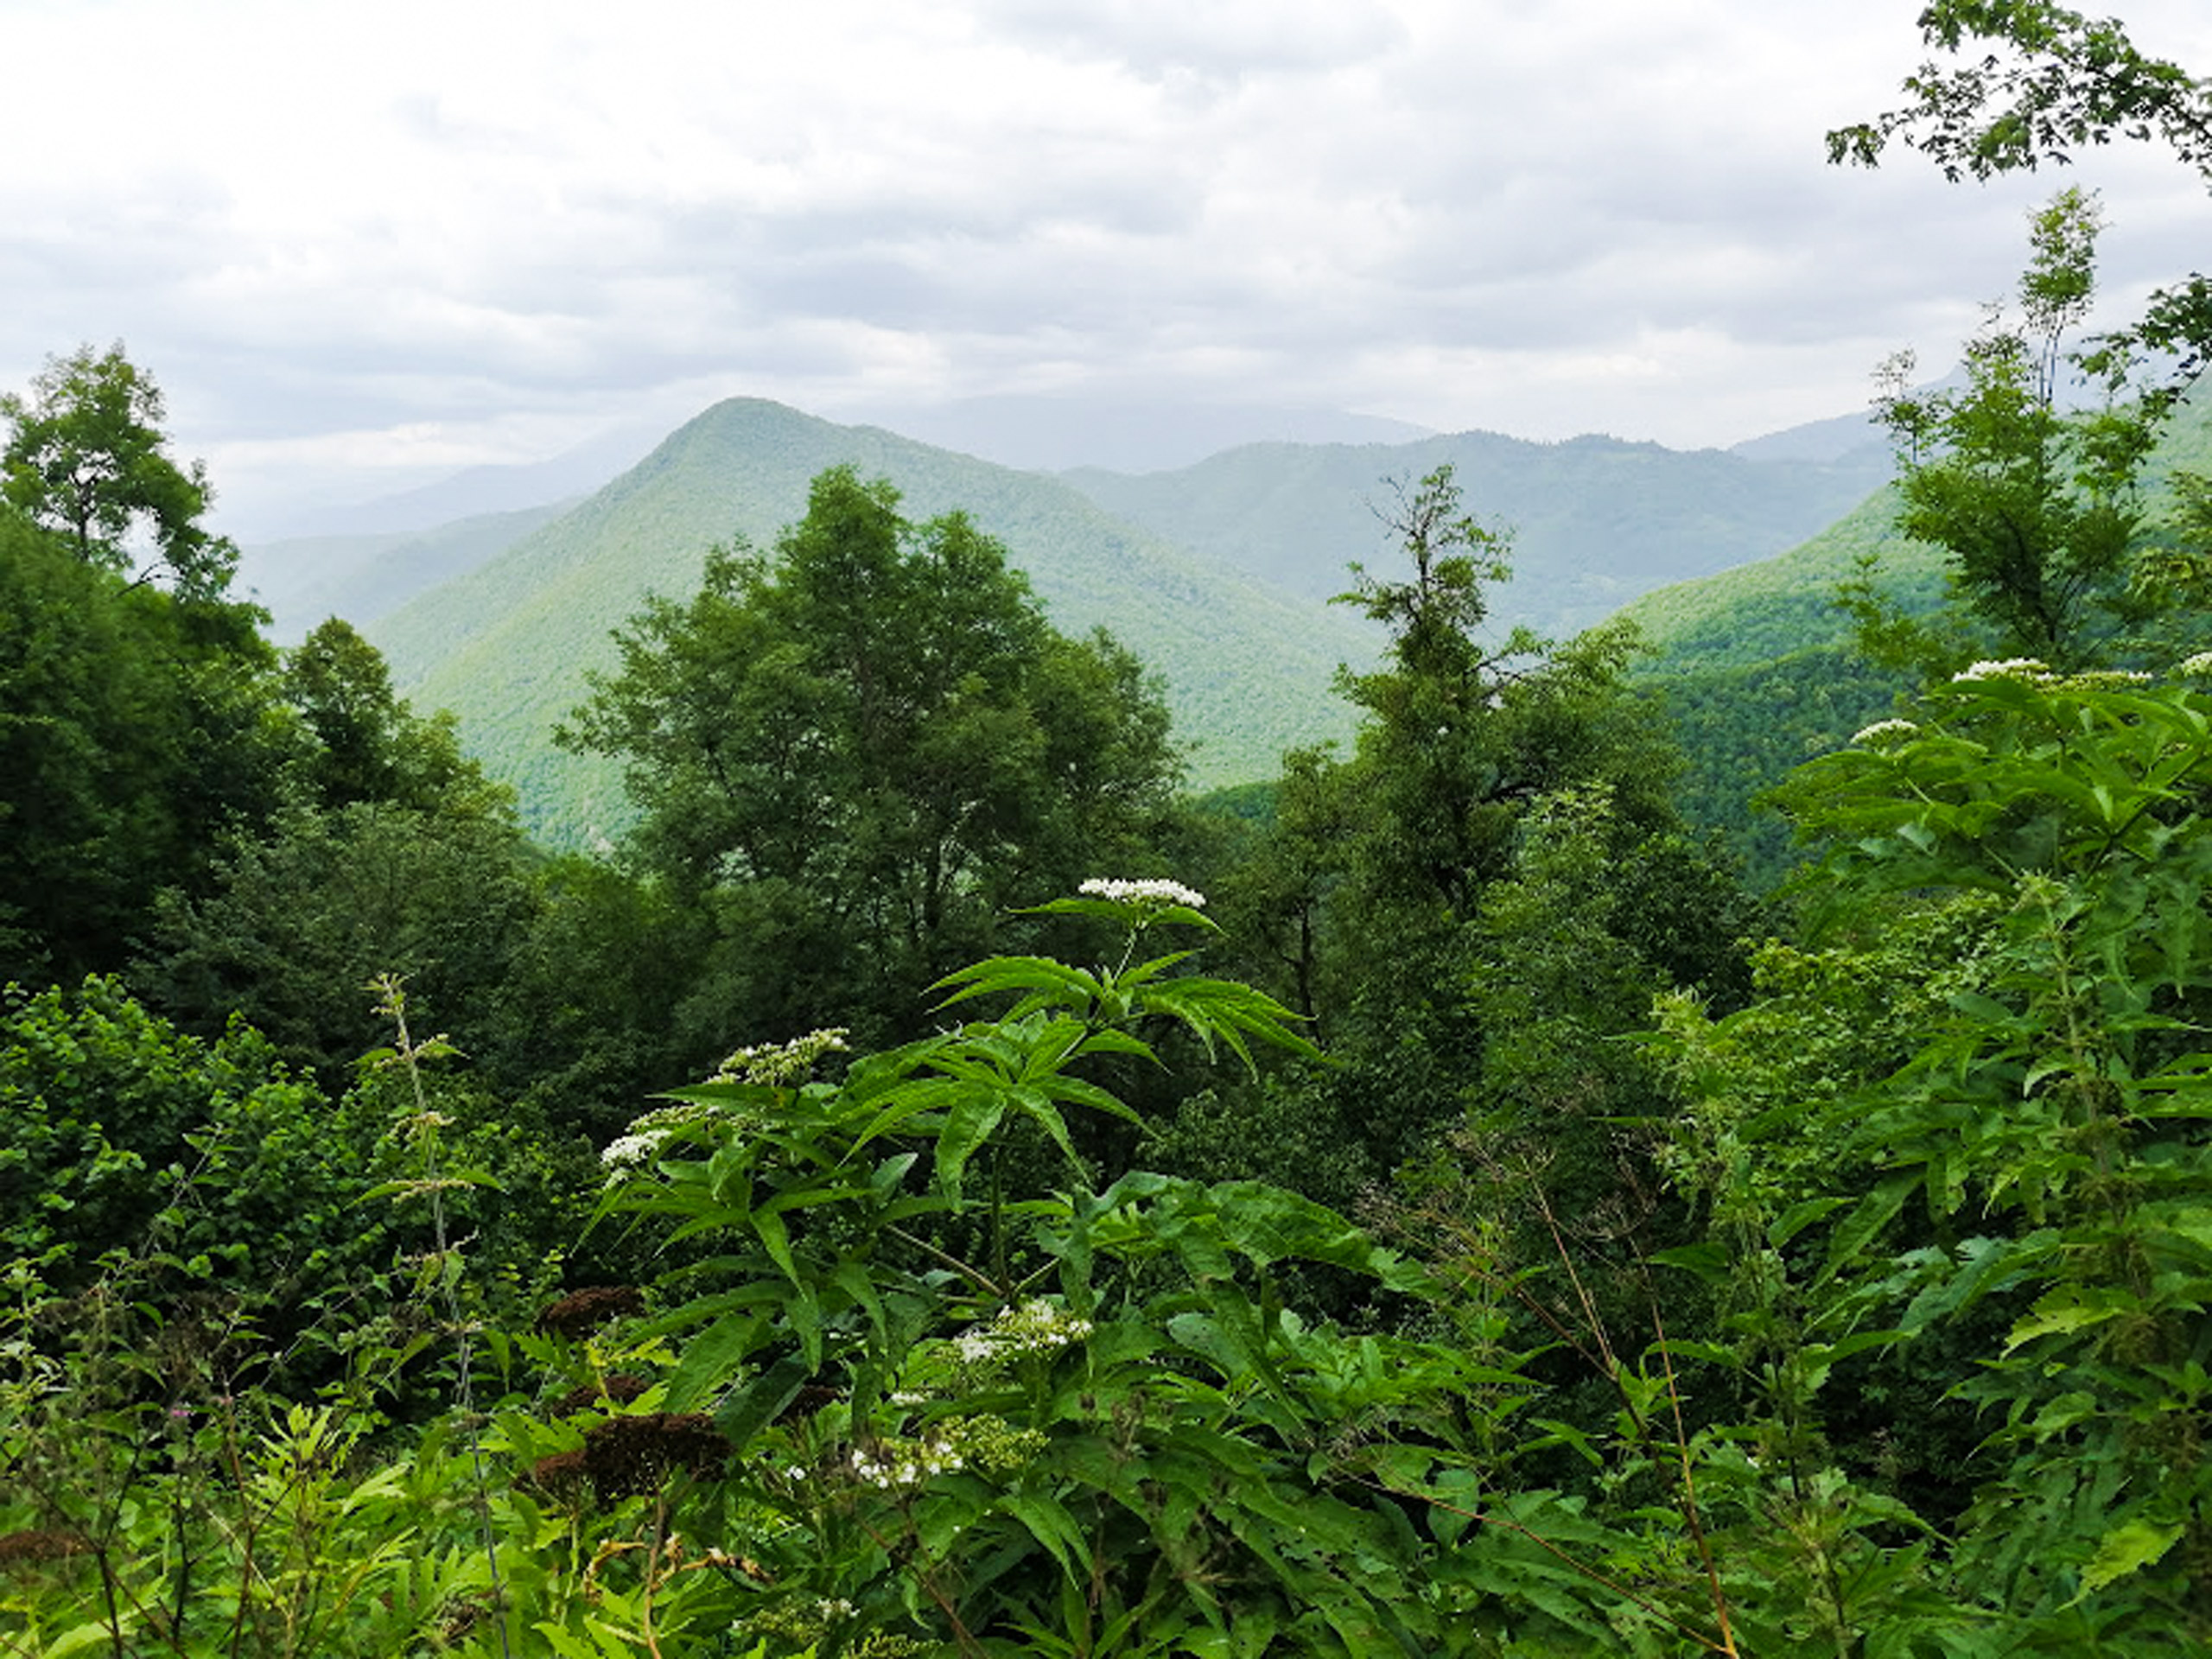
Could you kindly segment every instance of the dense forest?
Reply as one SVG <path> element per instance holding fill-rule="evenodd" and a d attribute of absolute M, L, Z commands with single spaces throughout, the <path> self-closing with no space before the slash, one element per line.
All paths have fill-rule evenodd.
<path fill-rule="evenodd" d="M 622 779 L 620 843 L 556 853 L 535 842 L 451 716 L 413 708 L 376 646 L 335 617 L 280 650 L 208 520 L 211 480 L 171 454 L 156 381 L 118 346 L 59 354 L 0 416 L 0 1652 L 13 1656 L 2155 1656 L 2212 1648 L 2212 480 L 2174 462 L 2212 330 L 2212 284 L 2190 277 L 2125 327 L 2091 336 L 2098 205 L 2069 188 L 2035 214 L 2020 290 L 1936 391 L 1897 364 L 1878 407 L 1899 473 L 1840 534 L 1909 549 L 1733 601 L 1817 620 L 1771 650 L 1695 660 L 1691 610 L 1556 638 L 1487 626 L 1512 575 L 1510 538 L 1447 465 L 1383 487 L 1391 553 L 1344 574 L 1343 611 L 1385 643 L 1337 677 L 1349 742 L 1291 751 L 1269 779 L 1197 795 L 1160 678 L 1115 633 L 1057 627 L 1009 546 L 958 509 L 920 513 L 861 463 L 823 467 L 791 523 L 714 550 L 696 587 L 632 613 L 551 741 Z M 1841 162 L 1910 146 L 1958 175 L 2031 168 L 2117 137 L 2158 139 L 2212 181 L 2212 95 L 2071 11 L 1936 3 L 1923 15 L 1931 63 L 1897 112 L 1830 137 Z"/>

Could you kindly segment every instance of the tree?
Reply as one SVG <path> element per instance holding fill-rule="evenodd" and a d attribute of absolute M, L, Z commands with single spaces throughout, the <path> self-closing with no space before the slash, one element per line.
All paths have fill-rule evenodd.
<path fill-rule="evenodd" d="M 259 637 L 250 607 L 189 602 L 80 560 L 72 542 L 0 504 L 0 979 L 69 979 L 121 967 L 160 887 L 205 892 L 222 842 L 264 823 L 276 804 L 293 729 L 277 703 L 273 652 Z"/>
<path fill-rule="evenodd" d="M 2066 336 L 2087 319 L 2094 294 L 2094 245 L 2103 223 L 2094 194 L 2069 188 L 2031 217 L 2031 259 L 2019 283 L 2017 316 L 1993 308 L 1988 327 L 1967 348 L 1964 389 L 1911 392 L 1912 354 L 1902 353 L 1885 365 L 1877 410 L 1898 448 L 1901 530 L 1945 551 L 1955 616 L 1932 625 L 1905 619 L 1878 598 L 1866 575 L 1847 586 L 1843 601 L 1859 619 L 1861 644 L 1878 659 L 1942 678 L 1975 656 L 2029 656 L 2066 670 L 2099 664 L 2160 608 L 2160 598 L 2139 578 L 2136 559 L 2145 518 L 2139 480 L 2173 402 L 2166 389 L 2139 385 L 2131 353 L 2111 340 L 2069 351 Z M 2085 382 L 2101 394 L 2101 403 L 2076 413 L 2063 407 L 2068 385 Z"/>
<path fill-rule="evenodd" d="M 454 720 L 446 710 L 424 721 L 394 693 L 383 655 L 350 624 L 334 617 L 320 625 L 286 656 L 283 688 L 312 741 L 299 774 L 312 804 L 328 810 L 368 802 L 387 802 L 418 811 L 500 816 L 511 804 L 512 792 L 490 782 L 476 762 L 461 755 Z"/>
<path fill-rule="evenodd" d="M 102 354 L 88 344 L 66 357 L 52 357 L 33 381 L 30 397 L 0 395 L 0 413 L 11 430 L 0 460 L 0 493 L 35 521 L 68 533 L 85 563 L 126 573 L 135 563 L 134 536 L 150 539 L 157 567 L 167 569 L 180 598 L 207 601 L 221 597 L 237 565 L 238 550 L 228 539 L 210 535 L 200 521 L 213 500 L 203 462 L 181 467 L 167 454 L 164 398 L 152 377 L 129 361 L 119 341 Z"/>
<path fill-rule="evenodd" d="M 998 937 L 1003 912 L 1065 889 L 1088 871 L 1139 853 L 1164 815 L 1179 768 L 1160 695 L 1133 657 L 1102 633 L 1077 642 L 1056 632 L 1002 548 L 957 512 L 917 525 L 899 517 L 896 490 L 839 467 L 814 480 L 807 512 L 766 557 L 742 545 L 709 554 L 701 591 L 686 605 L 656 598 L 616 636 L 621 662 L 556 736 L 566 747 L 623 756 L 641 817 L 632 850 L 687 899 L 721 908 L 727 953 L 705 976 L 725 1013 L 772 1027 L 821 1017 L 895 1028 L 912 1021 L 920 989 Z"/>
<path fill-rule="evenodd" d="M 1987 48 L 1977 62 L 1929 61 L 1903 85 L 1911 101 L 1869 122 L 1849 124 L 1827 135 L 1830 161 L 1875 167 L 1892 139 L 1929 156 L 1953 181 L 2072 162 L 2080 151 L 2122 139 L 2161 143 L 2212 188 L 2212 83 L 2137 49 L 2117 19 L 2094 20 L 2046 0 L 1930 0 L 1917 19 L 1923 43 L 1956 58 L 1974 44 Z M 2139 321 L 2105 335 L 2098 357 L 2107 370 L 2133 358 L 2165 365 L 2163 383 L 2140 389 L 2145 410 L 2161 417 L 2212 362 L 2212 279 L 2195 274 L 2152 295 Z M 2168 585 L 2164 595 L 2170 604 L 2195 603 L 2191 582 Z"/>
<path fill-rule="evenodd" d="M 1868 122 L 1847 125 L 1827 135 L 1831 160 L 1873 166 L 1893 137 L 1931 157 L 1952 181 L 2069 162 L 2082 147 L 2106 145 L 2116 138 L 2164 141 L 2183 161 L 2212 179 L 2212 89 L 2176 64 L 2140 54 L 2116 19 L 2095 21 L 2046 0 L 1931 0 L 1917 19 L 1923 44 L 1955 55 L 1974 41 L 1991 47 L 1977 64 L 1928 63 L 1903 84 L 1913 102 Z"/>
<path fill-rule="evenodd" d="M 1495 644 L 1482 638 L 1489 585 L 1508 579 L 1510 537 L 1468 515 L 1449 466 L 1405 488 L 1382 517 L 1413 566 L 1411 580 L 1384 581 L 1354 563 L 1355 586 L 1336 601 L 1353 605 L 1390 631 L 1387 660 L 1374 671 L 1340 675 L 1339 690 L 1368 712 L 1351 764 L 1369 806 L 1364 830 L 1353 840 L 1354 886 L 1375 903 L 1428 911 L 1453 925 L 1472 915 L 1484 887 L 1505 869 L 1516 818 L 1539 795 L 1603 775 L 1616 775 L 1618 806 L 1637 823 L 1671 818 L 1662 785 L 1670 769 L 1643 714 L 1622 693 L 1634 636 L 1620 627 L 1599 628 L 1560 645 L 1519 627 Z"/>

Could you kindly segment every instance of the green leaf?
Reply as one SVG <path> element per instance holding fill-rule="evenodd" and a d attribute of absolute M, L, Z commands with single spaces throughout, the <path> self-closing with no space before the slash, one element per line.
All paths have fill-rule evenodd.
<path fill-rule="evenodd" d="M 937 1146 L 935 1173 L 938 1186 L 957 1208 L 965 1164 L 975 1151 L 987 1142 L 1002 1118 L 1007 1106 L 1006 1097 L 995 1090 L 977 1086 L 963 1089 L 949 1111 Z"/>
<path fill-rule="evenodd" d="M 1065 1582 L 1083 1582 L 1090 1577 L 1088 1541 L 1082 1527 L 1058 1500 L 1047 1492 L 1007 1492 L 997 1506 L 1017 1519 L 1042 1546 L 1050 1552 L 1061 1568 Z"/>
<path fill-rule="evenodd" d="M 1858 1259 L 1859 1254 L 1895 1216 L 1919 1182 L 1919 1177 L 1909 1174 L 1891 1179 L 1866 1198 L 1832 1236 L 1827 1262 L 1818 1280 L 1823 1283 Z"/>
<path fill-rule="evenodd" d="M 666 1410 L 679 1413 L 690 1411 L 697 1402 L 713 1393 L 741 1368 L 763 1341 L 766 1329 L 760 1319 L 752 1315 L 732 1313 L 717 1321 L 688 1342 L 666 1388 Z"/>
<path fill-rule="evenodd" d="M 761 1429 L 775 1420 L 788 1407 L 814 1375 L 814 1368 L 798 1354 L 787 1354 L 719 1407 L 713 1414 L 716 1427 L 741 1452 Z M 671 1410 L 684 1409 L 671 1404 Z"/>
<path fill-rule="evenodd" d="M 1732 1274 L 1732 1258 L 1728 1249 L 1719 1243 L 1707 1242 L 1670 1248 L 1653 1252 L 1651 1258 L 1656 1263 L 1682 1269 L 1711 1284 L 1726 1284 Z"/>
<path fill-rule="evenodd" d="M 2159 1560 L 2187 1529 L 2182 1523 L 2162 1524 L 2139 1519 L 2107 1532 L 2083 1572 L 2083 1589 L 2076 1602 L 2112 1583 Z"/>

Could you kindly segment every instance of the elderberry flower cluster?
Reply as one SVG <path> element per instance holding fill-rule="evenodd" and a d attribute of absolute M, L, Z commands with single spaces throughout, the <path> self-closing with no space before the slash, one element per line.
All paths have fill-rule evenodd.
<path fill-rule="evenodd" d="M 748 1109 L 737 1103 L 685 1101 L 654 1109 L 632 1121 L 627 1132 L 610 1143 L 600 1155 L 610 1187 L 619 1183 L 631 1170 L 652 1160 L 677 1134 L 703 1124 L 728 1125 L 744 1122 Z M 732 1054 L 710 1082 L 785 1087 L 803 1080 L 824 1054 L 847 1049 L 845 1028 L 819 1029 L 787 1043 L 752 1045 Z"/>
<path fill-rule="evenodd" d="M 608 1172 L 607 1185 L 613 1186 L 632 1170 L 655 1158 L 678 1133 L 702 1123 L 721 1120 L 726 1114 L 713 1103 L 683 1102 L 650 1111 L 632 1121 L 627 1132 L 613 1141 L 601 1153 L 601 1163 Z"/>
<path fill-rule="evenodd" d="M 2196 652 L 2183 659 L 2178 664 L 2175 671 L 2181 676 L 2190 677 L 2212 677 L 2212 651 Z"/>
<path fill-rule="evenodd" d="M 1901 742 L 1918 734 L 1919 728 L 1914 721 L 1900 718 L 1891 718 L 1873 722 L 1857 732 L 1850 741 L 1853 746 L 1887 747 L 1893 741 Z"/>
<path fill-rule="evenodd" d="M 2107 669 L 2085 671 L 2065 677 L 2060 683 L 2065 690 L 2078 691 L 2089 691 L 2120 689 L 2149 682 L 2153 677 L 2148 671 Z"/>
<path fill-rule="evenodd" d="M 874 1453 L 855 1450 L 852 1461 L 853 1473 L 861 1482 L 889 1491 L 917 1487 L 937 1475 L 957 1472 L 965 1467 L 965 1460 L 958 1451 L 941 1442 L 920 1441 L 887 1441 L 880 1443 Z"/>
<path fill-rule="evenodd" d="M 818 1029 L 785 1044 L 759 1044 L 741 1048 L 728 1058 L 712 1080 L 718 1083 L 734 1082 L 767 1085 L 784 1085 L 807 1077 L 825 1053 L 847 1051 L 848 1027 Z"/>
<path fill-rule="evenodd" d="M 1001 1310 L 988 1325 L 973 1327 L 953 1340 L 959 1359 L 969 1364 L 984 1364 L 1027 1355 L 1050 1353 L 1086 1338 L 1093 1329 L 1091 1321 L 1070 1313 L 1043 1300 L 1035 1300 Z"/>
<path fill-rule="evenodd" d="M 1178 882 L 1162 879 L 1124 880 L 1091 877 L 1081 883 L 1077 891 L 1084 895 L 1105 899 L 1111 901 L 1144 905 L 1176 905 L 1195 909 L 1205 906 L 1205 896 Z"/>
<path fill-rule="evenodd" d="M 1967 683 L 1990 679 L 2012 678 L 2031 682 L 2047 678 L 2050 673 L 2047 664 L 2039 659 L 2024 658 L 2010 659 L 1978 661 L 1953 675 L 1953 683 Z"/>

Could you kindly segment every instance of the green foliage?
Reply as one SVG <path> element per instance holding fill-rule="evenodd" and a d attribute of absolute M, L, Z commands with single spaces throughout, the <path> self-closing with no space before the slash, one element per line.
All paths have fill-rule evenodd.
<path fill-rule="evenodd" d="M 1823 913 L 1882 943 L 1883 903 L 1943 904 L 1967 949 L 1918 968 L 1911 1018 L 1880 1020 L 1885 1040 L 1853 1056 L 1815 1035 L 1837 1020 L 1825 999 L 1747 1010 L 1707 1035 L 1677 1013 L 1705 1104 L 1702 1183 L 1739 1228 L 1762 1227 L 1765 1243 L 1736 1249 L 1741 1269 L 1770 1287 L 1753 1307 L 1794 1306 L 1801 1355 L 1851 1338 L 1910 1368 L 1913 1347 L 1935 1344 L 1951 1394 L 1993 1431 L 1956 1529 L 1951 1567 L 2012 1651 L 2190 1651 L 2208 1639 L 2200 1597 L 2208 1500 L 2195 1447 L 2204 1429 L 2202 1303 L 2212 1277 L 2202 1236 L 2212 1200 L 2199 1033 L 2212 974 L 2205 945 L 2203 772 L 2212 763 L 2212 702 L 2186 686 L 2005 664 L 1960 677 L 1915 713 L 1803 772 L 1785 797 L 1800 822 L 1832 847 L 1810 883 Z M 1777 1403 L 1778 1421 L 1803 1416 L 1820 1377 Z M 1783 1063 L 1764 1028 L 1810 1057 Z M 1809 1099 L 1791 1072 L 1826 1078 Z M 1746 1070 L 1747 1039 L 1770 1057 Z"/>
<path fill-rule="evenodd" d="M 111 1249 L 135 1253 L 156 1244 L 174 1276 L 172 1289 L 242 1294 L 257 1306 L 295 1301 L 384 1264 L 392 1241 L 349 1211 L 376 1141 L 376 1127 L 333 1106 L 310 1082 L 289 1075 L 267 1042 L 242 1027 L 211 1044 L 181 1034 L 106 979 L 90 979 L 78 990 L 15 995 L 0 1021 L 0 1185 L 8 1222 L 0 1237 L 10 1255 L 42 1263 L 50 1283 L 70 1289 L 89 1283 Z"/>
<path fill-rule="evenodd" d="M 512 824 L 497 818 L 435 814 L 379 802 L 357 802 L 333 810 L 288 812 L 263 839 L 243 844 L 220 862 L 218 888 L 198 899 L 171 891 L 157 904 L 149 945 L 135 968 L 141 986 L 181 1019 L 213 1031 L 237 1014 L 263 1032 L 290 1064 L 311 1070 L 337 1090 L 383 1028 L 364 986 L 383 972 L 406 976 L 435 1015 L 472 1046 L 490 1026 L 511 962 L 531 924 L 535 905 L 525 845 Z"/>
<path fill-rule="evenodd" d="M 958 513 L 916 525 L 899 517 L 897 492 L 838 467 L 817 479 L 807 517 L 784 533 L 771 560 L 741 550 L 710 556 L 704 588 L 688 605 L 658 600 L 619 638 L 623 671 L 603 680 L 561 737 L 571 747 L 623 757 L 641 811 L 637 854 L 683 897 L 726 907 L 721 930 L 744 974 L 723 1014 L 728 1027 L 776 1029 L 826 1006 L 872 1031 L 906 1024 L 918 991 L 995 937 L 1000 911 L 1072 886 L 1083 859 L 1136 852 L 1163 819 L 1179 763 L 1168 741 L 1166 709 L 1132 657 L 1103 635 L 1073 642 L 1053 631 L 1002 549 Z"/>
<path fill-rule="evenodd" d="M 120 341 L 103 353 L 86 345 L 66 357 L 51 357 L 33 382 L 30 396 L 0 394 L 0 419 L 8 423 L 9 442 L 0 454 L 0 497 L 33 519 L 71 536 L 79 558 L 97 568 L 127 574 L 135 562 L 130 541 L 141 531 L 149 538 L 181 600 L 207 601 L 220 598 L 237 564 L 238 550 L 226 538 L 211 537 L 199 522 L 213 499 L 201 462 L 181 469 L 166 454 L 163 397 L 151 377 L 126 359 Z"/>
<path fill-rule="evenodd" d="M 1454 1310 L 1437 1281 L 1312 1200 L 1251 1180 L 1212 1185 L 1135 1172 L 1100 1190 L 1075 1157 L 1065 1113 L 1127 1110 L 1077 1068 L 1154 1049 L 1136 1030 L 1167 1020 L 1242 1054 L 1255 1044 L 1302 1049 L 1287 1008 L 1244 986 L 1183 973 L 1184 951 L 1135 959 L 1148 931 L 1201 919 L 1173 883 L 1145 883 L 1050 910 L 1124 925 L 1121 966 L 1084 970 L 1041 956 L 986 960 L 946 982 L 955 1001 L 1011 998 L 1001 1016 L 854 1063 L 841 1084 L 797 1083 L 779 1055 L 746 1056 L 743 1075 L 684 1091 L 608 1154 L 624 1177 L 609 1205 L 720 1243 L 714 1281 L 646 1329 L 685 1338 L 661 1400 L 672 1409 L 707 1409 L 734 1450 L 728 1478 L 692 1503 L 686 1526 L 750 1562 L 744 1618 L 761 1630 L 834 1607 L 840 1644 L 878 1630 L 963 1653 L 1330 1654 L 1549 1652 L 1620 1642 L 1644 1652 L 1668 1591 L 1627 1592 L 1596 1564 L 1609 1535 L 1554 1495 L 1500 1486 L 1500 1426 L 1529 1393 L 1480 1304 L 1441 1341 L 1344 1330 L 1302 1319 L 1281 1298 L 1301 1262 Z M 1026 1138 L 1059 1148 L 1066 1184 L 1057 1192 L 1007 1189 L 1004 1154 Z M 980 1202 L 971 1234 L 947 1228 Z"/>
<path fill-rule="evenodd" d="M 1955 55 L 1974 42 L 1987 42 L 1986 55 L 1967 65 L 1925 64 L 1903 87 L 1915 100 L 1905 108 L 1828 133 L 1830 160 L 1873 165 L 1893 137 L 1929 156 L 1954 181 L 2066 162 L 2085 147 L 2107 144 L 2116 137 L 2165 142 L 2184 162 L 2212 176 L 2212 100 L 2201 83 L 2177 65 L 2139 53 L 2117 19 L 2099 20 L 2043 0 L 1932 0 L 1917 20 L 1924 45 Z"/>
<path fill-rule="evenodd" d="M 161 887 L 204 893 L 221 838 L 263 822 L 277 803 L 289 742 L 273 713 L 272 655 L 255 635 L 251 611 L 218 604 L 188 604 L 80 560 L 66 541 L 0 506 L 0 978 L 39 982 L 120 967 Z"/>
<path fill-rule="evenodd" d="M 2108 661 L 2122 638 L 2158 608 L 2137 573 L 2135 556 L 2145 518 L 2139 480 L 2173 401 L 2171 389 L 2141 386 L 2124 346 L 2067 353 L 2063 338 L 2087 316 L 2094 290 L 2094 245 L 2101 224 L 2094 196 L 2069 188 L 2031 219 L 2032 261 L 2020 280 L 2018 321 L 1997 315 L 1967 351 L 1967 386 L 1960 391 L 1909 391 L 1910 353 L 1885 365 L 1878 412 L 1900 448 L 1900 528 L 1907 536 L 1944 550 L 1955 617 L 1917 623 L 1885 604 L 1866 573 L 1843 588 L 1844 604 L 1858 621 L 1859 645 L 1878 661 L 1942 677 L 1977 655 L 2032 654 L 2069 670 Z M 2077 415 L 2061 410 L 2062 373 L 2069 367 L 2094 374 L 2102 405 Z"/>
<path fill-rule="evenodd" d="M 512 804 L 512 791 L 489 784 L 475 762 L 462 758 L 454 716 L 443 712 L 425 721 L 393 692 L 383 656 L 349 624 L 334 618 L 320 625 L 285 657 L 283 690 L 311 741 L 298 766 L 300 783 L 310 804 L 327 810 L 364 803 L 387 803 L 421 812 L 489 817 L 500 815 Z"/>

